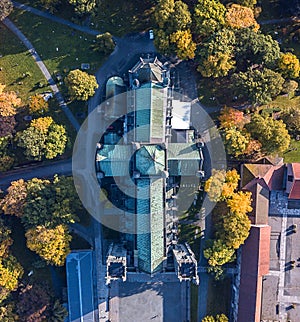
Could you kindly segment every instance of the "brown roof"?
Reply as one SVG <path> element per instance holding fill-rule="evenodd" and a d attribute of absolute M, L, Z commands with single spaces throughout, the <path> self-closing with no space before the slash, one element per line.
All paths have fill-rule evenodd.
<path fill-rule="evenodd" d="M 300 163 L 292 163 L 291 166 L 293 174 L 293 182 L 289 195 L 288 199 L 300 199 Z"/>
<path fill-rule="evenodd" d="M 267 225 L 251 225 L 250 234 L 244 245 L 242 246 L 241 269 L 241 274 L 239 291 L 238 322 L 260 322 L 262 287 L 262 276 L 268 274 L 269 270 L 270 252 L 270 241 L 271 227 Z"/>
<path fill-rule="evenodd" d="M 300 163 L 293 163 L 291 164 L 292 166 L 293 171 L 294 175 L 294 177 L 297 181 L 299 179 L 300 181 Z"/>

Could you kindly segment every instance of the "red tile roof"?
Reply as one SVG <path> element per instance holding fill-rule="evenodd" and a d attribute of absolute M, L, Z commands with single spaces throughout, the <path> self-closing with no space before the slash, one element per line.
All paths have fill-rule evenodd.
<path fill-rule="evenodd" d="M 300 163 L 293 163 L 291 164 L 293 175 L 293 182 L 289 195 L 288 199 L 300 199 Z"/>
<path fill-rule="evenodd" d="M 299 179 L 300 181 L 300 163 L 292 163 L 291 166 L 292 164 L 293 174 L 294 172 L 294 177 L 295 179 Z"/>
<path fill-rule="evenodd" d="M 239 291 L 238 322 L 259 322 L 261 313 L 262 285 L 262 276 L 268 274 L 269 270 L 270 252 L 270 241 L 271 227 L 267 225 L 258 225 L 256 226 L 251 226 L 250 234 L 243 247 L 242 247 L 241 270 L 241 275 Z"/>

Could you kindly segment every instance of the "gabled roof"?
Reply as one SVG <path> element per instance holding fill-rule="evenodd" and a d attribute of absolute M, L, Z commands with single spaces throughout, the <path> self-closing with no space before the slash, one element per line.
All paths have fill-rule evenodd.
<path fill-rule="evenodd" d="M 289 167 L 292 172 L 293 176 L 293 180 L 289 194 L 288 199 L 300 199 L 300 163 L 290 163 L 292 164 L 288 164 L 288 169 Z"/>
<path fill-rule="evenodd" d="M 136 170 L 137 170 L 143 175 L 160 175 L 162 171 L 164 171 L 166 167 L 165 164 L 165 150 L 163 150 L 160 146 L 156 145 L 143 145 L 136 153 Z"/>

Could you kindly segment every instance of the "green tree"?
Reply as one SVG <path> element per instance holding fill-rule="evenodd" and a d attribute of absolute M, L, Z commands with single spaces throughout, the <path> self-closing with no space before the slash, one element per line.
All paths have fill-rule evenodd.
<path fill-rule="evenodd" d="M 286 126 L 290 134 L 296 137 L 296 135 L 300 134 L 300 108 L 298 107 L 291 107 L 284 111 L 282 115 L 282 119 Z"/>
<path fill-rule="evenodd" d="M 22 220 L 26 228 L 29 228 L 37 226 L 44 226 L 47 228 L 52 228 L 58 225 L 73 223 L 78 220 L 76 212 L 81 210 L 82 208 L 71 177 L 61 177 L 55 176 L 55 177 L 52 183 L 47 180 L 43 180 L 35 178 L 27 182 L 27 197 Z"/>
<path fill-rule="evenodd" d="M 253 69 L 249 68 L 246 73 L 241 72 L 232 75 L 232 83 L 235 90 L 236 94 L 250 100 L 254 104 L 258 104 L 260 105 L 271 101 L 275 97 L 280 94 L 284 81 L 283 77 L 278 73 L 266 68 L 262 70 L 258 69 Z"/>
<path fill-rule="evenodd" d="M 9 254 L 8 250 L 11 245 L 12 245 L 13 241 L 11 237 L 10 236 L 11 232 L 9 228 L 3 224 L 5 223 L 3 221 L 0 217 L 0 258 L 4 258 L 8 256 Z"/>
<path fill-rule="evenodd" d="M 48 102 L 46 102 L 42 96 L 38 94 L 35 95 L 30 97 L 29 103 L 28 105 L 30 114 L 36 114 L 38 115 L 43 114 L 47 112 L 49 108 Z"/>
<path fill-rule="evenodd" d="M 155 8 L 154 15 L 154 19 L 160 29 L 164 29 L 163 28 L 165 25 L 167 23 L 174 12 L 175 2 L 174 0 L 158 0 L 158 2 Z"/>
<path fill-rule="evenodd" d="M 227 76 L 230 70 L 232 70 L 235 66 L 235 62 L 230 55 L 221 53 L 216 54 L 218 55 L 210 55 L 200 60 L 199 65 L 197 69 L 197 71 L 199 71 L 203 77 L 220 77 Z"/>
<path fill-rule="evenodd" d="M 244 154 L 250 141 L 249 135 L 246 134 L 241 131 L 235 127 L 231 127 L 231 128 L 225 130 L 223 135 L 225 143 L 225 146 L 228 153 L 236 157 L 240 156 L 240 155 Z"/>
<path fill-rule="evenodd" d="M 290 136 L 286 127 L 282 120 L 275 120 L 270 117 L 264 117 L 259 114 L 254 114 L 251 118 L 251 122 L 245 126 L 253 138 L 257 140 L 261 143 L 263 152 L 268 154 L 281 153 L 287 150 L 289 146 L 290 142 Z"/>
<path fill-rule="evenodd" d="M 170 38 L 168 34 L 162 29 L 156 29 L 155 32 L 156 36 L 154 40 L 155 47 L 158 48 L 159 52 L 160 52 L 166 55 L 170 54 L 171 52 Z"/>
<path fill-rule="evenodd" d="M 174 11 L 169 17 L 168 25 L 167 27 L 171 34 L 172 33 L 181 30 L 185 30 L 189 28 L 191 24 L 192 21 L 190 12 L 188 7 L 187 4 L 180 0 L 176 0 L 174 4 Z"/>
<path fill-rule="evenodd" d="M 235 59 L 237 63 L 238 70 L 242 70 L 244 71 L 249 67 L 256 64 L 265 66 L 271 69 L 277 67 L 280 54 L 280 48 L 278 42 L 269 35 L 265 35 L 259 32 L 256 32 L 249 28 L 243 28 L 236 31 Z"/>
<path fill-rule="evenodd" d="M 63 225 L 59 225 L 54 228 L 49 229 L 43 226 L 37 226 L 36 228 L 32 228 L 27 231 L 25 235 L 27 239 L 27 246 L 30 250 L 34 251 L 49 264 L 59 266 L 63 266 L 65 262 L 66 257 L 70 251 L 69 245 L 72 238 L 69 234 L 67 226 Z"/>
<path fill-rule="evenodd" d="M 68 315 L 68 313 L 65 307 L 60 304 L 59 300 L 55 300 L 51 309 L 51 315 L 49 321 L 52 322 L 64 322 L 65 320 Z"/>
<path fill-rule="evenodd" d="M 95 76 L 89 74 L 80 70 L 76 69 L 69 72 L 69 73 L 65 80 L 66 85 L 67 85 L 70 96 L 73 99 L 85 101 L 90 97 L 94 95 L 95 91 L 98 87 L 98 85 Z"/>
<path fill-rule="evenodd" d="M 95 9 L 97 4 L 95 0 L 68 0 L 69 3 L 74 6 L 74 8 L 75 12 L 79 15 L 82 15 L 92 13 Z"/>
<path fill-rule="evenodd" d="M 15 313 L 15 307 L 13 303 L 9 303 L 9 304 L 4 305 L 0 307 L 0 320 L 3 322 L 14 322 L 19 320 L 19 316 Z"/>
<path fill-rule="evenodd" d="M 283 75 L 284 76 L 290 78 L 296 78 L 299 76 L 300 66 L 299 60 L 296 55 L 293 54 L 289 52 L 287 53 L 281 54 L 278 63 L 279 68 Z"/>
<path fill-rule="evenodd" d="M 292 80 L 286 80 L 283 85 L 283 87 L 282 92 L 286 94 L 290 94 L 294 95 L 294 93 L 298 88 L 298 83 L 296 81 Z"/>
<path fill-rule="evenodd" d="M 0 0 L 0 21 L 4 20 L 12 11 L 13 9 L 13 5 L 11 1 L 9 0 Z"/>
<path fill-rule="evenodd" d="M 195 31 L 202 37 L 207 37 L 211 35 L 218 30 L 222 29 L 225 24 L 225 17 L 226 9 L 223 4 L 222 4 L 217 0 L 199 0 L 195 8 L 194 15 Z"/>
<path fill-rule="evenodd" d="M 112 35 L 108 32 L 106 32 L 102 34 L 98 34 L 96 37 L 96 42 L 91 46 L 93 50 L 105 54 L 103 55 L 108 55 L 113 51 L 115 47 L 115 43 L 113 40 Z"/>
<path fill-rule="evenodd" d="M 14 158 L 8 155 L 4 155 L 0 156 L 0 172 L 3 171 L 3 172 L 9 170 L 13 166 L 14 162 Z"/>
<path fill-rule="evenodd" d="M 45 158 L 48 159 L 52 159 L 59 155 L 63 154 L 65 150 L 67 141 L 66 131 L 63 125 L 53 124 L 49 127 L 49 131 L 45 142 Z"/>

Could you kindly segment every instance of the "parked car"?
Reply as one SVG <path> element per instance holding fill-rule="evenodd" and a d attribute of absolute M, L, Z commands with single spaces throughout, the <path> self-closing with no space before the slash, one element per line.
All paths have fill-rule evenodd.
<path fill-rule="evenodd" d="M 154 39 L 154 33 L 152 29 L 150 30 L 149 31 L 149 39 L 152 40 Z"/>

